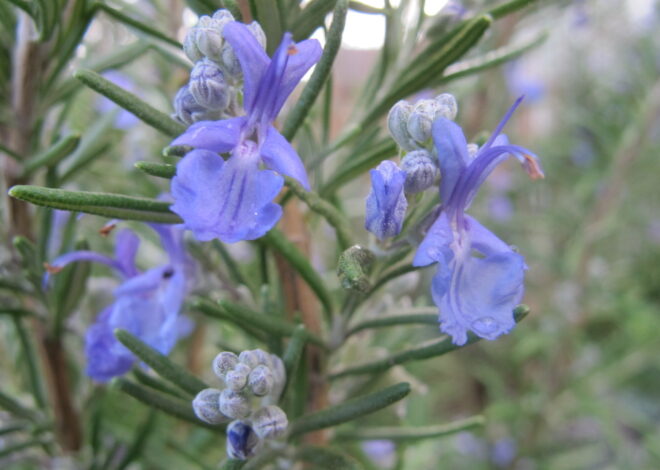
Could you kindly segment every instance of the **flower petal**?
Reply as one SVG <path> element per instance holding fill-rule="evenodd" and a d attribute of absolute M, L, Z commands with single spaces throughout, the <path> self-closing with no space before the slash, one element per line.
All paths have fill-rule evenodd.
<path fill-rule="evenodd" d="M 412 262 L 413 266 L 425 266 L 437 262 L 446 265 L 453 259 L 453 253 L 450 247 L 454 238 L 453 231 L 447 215 L 443 210 L 440 214 L 427 233 L 424 239 L 416 251 L 415 256 Z"/>
<path fill-rule="evenodd" d="M 440 194 L 444 205 L 449 203 L 450 197 L 461 175 L 469 163 L 469 157 L 467 151 L 467 143 L 462 130 L 457 124 L 450 120 L 443 117 L 439 117 L 433 122 L 432 132 L 433 138 L 436 149 L 441 173 Z"/>
<path fill-rule="evenodd" d="M 292 177 L 302 184 L 307 190 L 311 190 L 309 184 L 305 168 L 300 158 L 295 150 L 287 140 L 272 126 L 270 126 L 264 143 L 261 149 L 261 155 L 263 160 L 268 167 L 281 174 Z"/>
<path fill-rule="evenodd" d="M 191 126 L 181 135 L 174 140 L 170 145 L 187 145 L 199 149 L 203 149 L 221 153 L 229 152 L 239 143 L 240 135 L 246 120 L 245 116 L 216 121 L 203 121 L 196 123 Z"/>
<path fill-rule="evenodd" d="M 102 311 L 99 315 L 96 321 L 87 331 L 85 337 L 85 353 L 87 360 L 86 374 L 98 382 L 105 382 L 116 376 L 121 375 L 130 370 L 136 359 L 114 336 L 113 332 L 113 328 L 108 322 L 114 308 L 114 303 Z"/>
<path fill-rule="evenodd" d="M 244 107 L 249 114 L 254 108 L 254 103 L 260 81 L 270 62 L 270 61 L 263 48 L 245 25 L 238 22 L 232 22 L 225 25 L 223 31 L 223 35 L 232 47 L 236 56 L 238 59 L 243 73 L 244 89 Z"/>
<path fill-rule="evenodd" d="M 405 171 L 399 169 L 397 165 L 391 161 L 387 160 L 380 163 L 378 167 L 370 171 L 372 187 L 366 201 L 366 209 L 365 228 L 381 240 L 395 236 L 400 233 L 407 207 L 407 203 L 404 193 L 404 186 L 406 175 Z"/>
<path fill-rule="evenodd" d="M 131 229 L 123 229 L 117 233 L 115 244 L 115 255 L 116 261 L 121 265 L 125 277 L 131 277 L 137 275 L 138 271 L 135 265 L 135 258 L 139 247 L 140 241 L 136 234 Z"/>
<path fill-rule="evenodd" d="M 195 150 L 187 154 L 177 165 L 177 173 L 171 183 L 171 193 L 176 201 L 170 208 L 184 220 L 185 227 L 193 232 L 196 238 L 201 241 L 208 241 L 216 237 L 214 229 L 220 222 L 218 207 L 222 200 L 222 189 L 218 183 L 225 163 L 219 155 L 207 150 Z"/>
<path fill-rule="evenodd" d="M 452 336 L 453 344 L 462 345 L 467 341 L 467 332 L 472 331 L 479 337 L 492 340 L 505 333 L 509 332 L 514 326 L 513 310 L 522 298 L 524 289 L 523 282 L 525 266 L 523 257 L 510 250 L 505 252 L 499 252 L 483 258 L 469 257 L 459 261 L 453 266 L 449 288 L 444 292 L 433 292 L 434 300 L 440 309 L 441 330 Z"/>

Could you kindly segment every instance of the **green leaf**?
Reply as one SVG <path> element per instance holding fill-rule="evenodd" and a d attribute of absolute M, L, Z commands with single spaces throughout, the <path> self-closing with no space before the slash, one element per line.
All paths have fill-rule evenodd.
<path fill-rule="evenodd" d="M 181 134 L 185 131 L 186 127 L 173 119 L 168 115 L 156 109 L 133 94 L 125 90 L 106 79 L 97 73 L 90 70 L 80 69 L 73 73 L 76 78 L 92 89 L 105 96 L 143 121 L 168 136 L 175 137 Z"/>
<path fill-rule="evenodd" d="M 488 13 L 495 19 L 499 19 L 505 16 L 523 8 L 528 6 L 537 1 L 538 0 L 513 0 L 493 8 Z"/>
<path fill-rule="evenodd" d="M 196 417 L 192 409 L 192 402 L 175 399 L 168 395 L 158 392 L 152 390 L 123 378 L 116 378 L 112 380 L 112 385 L 148 406 L 158 409 L 170 415 L 191 423 L 221 432 L 223 432 L 224 427 L 211 425 L 200 420 Z"/>
<path fill-rule="evenodd" d="M 397 353 L 379 360 L 338 371 L 330 375 L 330 380 L 352 375 L 369 374 L 374 374 L 383 372 L 397 365 L 412 361 L 427 359 L 439 356 L 467 346 L 481 340 L 482 339 L 470 332 L 466 344 L 461 346 L 453 345 L 451 337 L 445 336 L 414 348 Z M 519 305 L 514 311 L 514 317 L 517 322 L 521 321 L 529 312 L 529 308 L 525 305 Z"/>
<path fill-rule="evenodd" d="M 307 5 L 293 23 L 291 29 L 295 42 L 308 38 L 313 32 L 316 29 L 322 25 L 326 16 L 333 8 L 337 0 L 312 0 Z"/>
<path fill-rule="evenodd" d="M 51 277 L 51 281 L 53 285 L 52 294 L 54 315 L 53 322 L 53 337 L 58 338 L 63 334 L 66 318 L 73 313 L 86 292 L 86 283 L 91 271 L 91 267 L 90 263 L 85 261 L 71 264 L 65 267 L 62 271 Z M 76 245 L 76 250 L 84 250 L 88 249 L 88 244 L 83 241 Z"/>
<path fill-rule="evenodd" d="M 242 469 L 247 462 L 246 460 L 230 459 L 226 459 L 223 463 L 220 468 L 222 470 L 237 470 Z"/>
<path fill-rule="evenodd" d="M 118 329 L 114 333 L 117 339 L 133 353 L 162 377 L 168 380 L 191 395 L 195 395 L 204 389 L 209 388 L 207 384 L 188 372 L 183 368 L 172 362 L 165 356 L 127 331 Z"/>
<path fill-rule="evenodd" d="M 72 134 L 57 141 L 53 146 L 41 153 L 27 160 L 24 165 L 22 178 L 26 178 L 35 171 L 43 167 L 50 167 L 54 166 L 60 161 L 72 153 L 77 148 L 80 141 L 80 134 Z"/>
<path fill-rule="evenodd" d="M 35 438 L 24 442 L 6 446 L 0 449 L 0 459 L 11 455 L 17 452 L 27 449 L 31 447 L 48 445 L 51 441 L 45 438 Z"/>
<path fill-rule="evenodd" d="M 10 188 L 9 196 L 37 205 L 59 209 L 87 213 L 116 219 L 147 221 L 159 223 L 181 223 L 181 219 L 169 210 L 170 203 L 160 200 L 116 194 L 74 191 L 34 186 L 21 185 Z"/>
<path fill-rule="evenodd" d="M 328 318 L 333 310 L 333 304 L 331 295 L 326 289 L 323 281 L 310 263 L 308 259 L 293 243 L 286 239 L 282 233 L 276 229 L 271 229 L 261 240 L 267 244 L 282 255 L 300 275 L 314 292 L 323 306 Z"/>
<path fill-rule="evenodd" d="M 104 3 L 98 2 L 96 4 L 98 9 L 104 11 L 111 16 L 122 23 L 155 38 L 165 42 L 179 49 L 182 49 L 182 44 L 163 33 L 140 21 L 134 19 L 109 6 Z M 53 0 L 44 0 L 48 2 Z"/>
<path fill-rule="evenodd" d="M 294 107 L 287 117 L 281 134 L 288 140 L 291 141 L 300 126 L 309 112 L 330 74 L 332 65 L 341 44 L 341 40 L 345 24 L 348 0 L 337 0 L 333 14 L 333 21 L 328 33 L 323 53 L 312 74 L 309 81 L 303 90 L 299 98 Z"/>
<path fill-rule="evenodd" d="M 140 383 L 158 391 L 163 392 L 177 398 L 188 400 L 191 395 L 178 389 L 170 386 L 168 384 L 161 380 L 148 374 L 140 368 L 134 368 L 133 373 L 135 377 Z"/>
<path fill-rule="evenodd" d="M 284 395 L 285 391 L 295 374 L 300 363 L 309 334 L 306 330 L 304 325 L 297 325 L 292 334 L 289 342 L 282 358 L 286 372 L 286 383 L 282 395 Z"/>
<path fill-rule="evenodd" d="M 485 418 L 481 415 L 477 415 L 447 424 L 427 426 L 403 427 L 358 427 L 349 431 L 341 431 L 337 433 L 336 438 L 340 440 L 348 441 L 361 440 L 378 440 L 383 439 L 397 441 L 415 441 L 423 439 L 436 438 L 446 436 L 485 425 Z"/>
<path fill-rule="evenodd" d="M 268 334 L 284 337 L 292 336 L 296 329 L 297 325 L 288 322 L 274 315 L 265 314 L 253 311 L 245 307 L 226 300 L 221 300 L 216 304 L 202 299 L 198 299 L 192 303 L 195 308 L 203 312 L 207 312 L 215 310 L 217 314 L 231 320 L 238 325 L 247 324 Z M 325 347 L 323 342 L 311 333 L 306 332 L 306 339 L 311 342 L 320 346 Z"/>
<path fill-rule="evenodd" d="M 294 437 L 317 430 L 335 426 L 342 423 L 354 420 L 358 418 L 377 411 L 390 405 L 402 399 L 410 393 L 410 384 L 403 382 L 374 393 L 351 399 L 343 403 L 327 409 L 304 416 L 291 423 L 290 428 L 290 437 Z"/>
<path fill-rule="evenodd" d="M 267 41 L 267 51 L 268 55 L 272 55 L 278 46 L 283 34 L 283 18 L 280 17 L 280 11 L 276 0 L 253 0 L 253 5 L 257 8 L 254 13 L 255 19 L 262 27 L 266 35 Z"/>
<path fill-rule="evenodd" d="M 315 469 L 320 470 L 359 470 L 363 469 L 362 465 L 352 457 L 334 448 L 314 446 L 304 446 L 295 455 L 296 460 L 299 460 L 313 464 Z"/>
<path fill-rule="evenodd" d="M 288 188 L 313 211 L 325 218 L 328 223 L 335 230 L 340 248 L 344 249 L 351 245 L 351 233 L 350 223 L 343 214 L 330 203 L 322 198 L 316 193 L 312 191 L 308 191 L 297 181 L 290 177 L 286 176 L 285 181 Z"/>
<path fill-rule="evenodd" d="M 432 314 L 410 314 L 400 315 L 380 316 L 370 320 L 366 320 L 353 327 L 346 333 L 346 337 L 350 336 L 366 329 L 370 329 L 387 327 L 400 325 L 423 324 L 438 325 L 438 316 L 437 312 Z"/>
<path fill-rule="evenodd" d="M 117 470 L 124 470 L 130 463 L 139 458 L 142 453 L 147 441 L 153 432 L 157 419 L 157 414 L 152 410 L 151 410 L 145 422 L 136 430 L 133 441 L 122 459 L 117 466 Z"/>
<path fill-rule="evenodd" d="M 169 164 L 144 161 L 139 161 L 135 163 L 135 167 L 144 172 L 150 175 L 162 178 L 169 179 L 173 178 L 176 174 L 176 165 Z"/>
<path fill-rule="evenodd" d="M 17 417 L 23 418 L 32 421 L 37 421 L 37 414 L 34 410 L 29 409 L 16 400 L 8 394 L 1 390 L 0 391 L 0 407 L 4 409 L 12 414 Z"/>
<path fill-rule="evenodd" d="M 31 341 L 23 324 L 23 319 L 14 315 L 13 320 L 17 335 L 22 348 L 28 375 L 30 380 L 31 390 L 36 405 L 41 409 L 45 409 L 47 404 L 42 377 L 38 365 L 36 354 L 33 343 Z"/>

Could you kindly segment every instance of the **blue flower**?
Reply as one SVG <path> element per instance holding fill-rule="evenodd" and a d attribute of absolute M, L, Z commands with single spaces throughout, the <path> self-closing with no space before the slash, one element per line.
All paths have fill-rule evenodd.
<path fill-rule="evenodd" d="M 365 228 L 372 233 L 380 240 L 395 236 L 400 233 L 407 206 L 407 202 L 404 193 L 404 186 L 406 179 L 406 172 L 400 169 L 391 161 L 387 160 L 380 163 L 376 169 L 370 170 L 372 188 L 366 200 L 366 209 Z"/>
<path fill-rule="evenodd" d="M 261 45 L 245 25 L 234 21 L 224 26 L 223 34 L 227 42 L 231 45 L 243 71 L 244 83 L 244 108 L 248 115 L 219 121 L 202 121 L 191 126 L 185 133 L 174 140 L 173 145 L 187 145 L 197 148 L 182 159 L 177 166 L 177 175 L 172 181 L 172 191 L 175 201 L 171 209 L 182 217 L 186 228 L 192 230 L 197 240 L 206 241 L 216 238 L 226 242 L 255 239 L 262 236 L 275 225 L 281 216 L 282 208 L 272 201 L 282 188 L 284 175 L 290 176 L 309 189 L 306 172 L 299 156 L 290 144 L 272 125 L 286 99 L 310 67 L 320 59 L 321 49 L 317 40 L 306 40 L 297 44 L 293 42 L 291 34 L 287 32 L 271 60 L 265 53 Z M 216 153 L 231 153 L 226 162 Z"/>
<path fill-rule="evenodd" d="M 515 324 L 512 311 L 522 298 L 525 266 L 523 257 L 465 212 L 483 182 L 498 164 L 512 156 L 517 158 L 532 178 L 542 178 L 543 174 L 536 157 L 527 149 L 514 145 L 510 145 L 501 131 L 522 98 L 519 98 L 507 113 L 490 138 L 479 150 L 473 158 L 469 157 L 466 140 L 460 127 L 450 120 L 441 118 L 433 123 L 433 136 L 441 171 L 440 192 L 443 204 L 439 215 L 416 252 L 413 264 L 419 267 L 438 262 L 438 270 L 432 282 L 432 296 L 440 311 L 441 330 L 450 335 L 456 345 L 466 344 L 468 331 L 473 331 L 477 336 L 491 340 L 511 330 Z"/>
<path fill-rule="evenodd" d="M 76 251 L 60 256 L 49 265 L 49 272 L 56 272 L 71 262 L 84 261 L 98 262 L 114 269 L 124 282 L 114 291 L 115 301 L 101 312 L 92 326 L 88 330 L 85 337 L 85 352 L 87 359 L 87 374 L 96 381 L 103 382 L 128 371 L 138 359 L 114 337 L 113 331 L 118 328 L 125 329 L 165 355 L 173 348 L 178 338 L 189 332 L 189 320 L 179 316 L 186 291 L 191 263 L 184 250 L 182 226 L 150 225 L 160 236 L 163 247 L 169 254 L 169 263 L 141 273 L 135 265 L 135 258 L 140 241 L 132 231 L 125 229 L 118 233 L 114 259 L 92 251 Z"/>

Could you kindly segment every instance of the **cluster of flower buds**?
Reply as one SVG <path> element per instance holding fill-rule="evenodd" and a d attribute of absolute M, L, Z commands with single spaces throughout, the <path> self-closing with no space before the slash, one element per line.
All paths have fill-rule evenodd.
<path fill-rule="evenodd" d="M 237 355 L 230 352 L 220 352 L 213 361 L 213 371 L 225 384 L 225 389 L 204 389 L 196 396 L 192 404 L 194 411 L 198 418 L 208 423 L 215 424 L 231 421 L 227 429 L 227 450 L 229 457 L 237 459 L 246 459 L 256 454 L 265 440 L 278 438 L 285 434 L 288 423 L 287 417 L 283 410 L 272 404 L 278 400 L 286 381 L 286 374 L 283 362 L 279 357 L 258 349 L 244 351 Z"/>
<path fill-rule="evenodd" d="M 196 25 L 188 31 L 183 44 L 184 52 L 195 64 L 191 72 L 189 83 L 183 86 L 176 95 L 174 102 L 174 117 L 188 126 L 200 120 L 215 120 L 230 117 L 233 113 L 231 104 L 236 102 L 236 93 L 242 79 L 241 67 L 231 46 L 223 37 L 224 26 L 235 19 L 229 11 L 223 9 L 217 11 L 211 16 L 202 16 Z M 256 21 L 247 26 L 261 46 L 265 49 L 266 37 L 260 25 Z"/>
<path fill-rule="evenodd" d="M 418 193 L 432 186 L 439 173 L 437 162 L 432 153 L 434 151 L 431 142 L 433 122 L 440 117 L 452 120 L 456 117 L 458 109 L 457 102 L 453 95 L 445 93 L 431 99 L 422 99 L 413 104 L 401 100 L 392 107 L 388 116 L 388 126 L 390 133 L 399 146 L 409 153 L 405 155 L 401 163 L 401 169 L 406 172 L 406 179 L 404 187 L 406 193 Z"/>

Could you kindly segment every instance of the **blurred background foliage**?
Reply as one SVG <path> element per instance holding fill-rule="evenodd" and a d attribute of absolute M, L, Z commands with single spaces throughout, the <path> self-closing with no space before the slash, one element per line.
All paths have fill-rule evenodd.
<path fill-rule="evenodd" d="M 529 267 L 525 300 L 533 312 L 509 335 L 438 358 L 395 367 L 366 383 L 353 377 L 333 382 L 329 397 L 339 399 L 374 386 L 410 380 L 414 390 L 407 400 L 362 422 L 373 425 L 429 426 L 483 413 L 486 425 L 457 435 L 413 441 L 379 441 L 360 446 L 347 440 L 345 446 L 370 468 L 660 469 L 660 185 L 660 36 L 660 12 L 657 2 L 641 0 L 545 0 L 495 23 L 466 59 L 509 44 L 522 44 L 544 33 L 546 40 L 511 62 L 434 87 L 432 91 L 454 93 L 460 105 L 457 121 L 474 141 L 491 129 L 516 96 L 527 94 L 526 102 L 506 129 L 511 140 L 539 154 L 547 176 L 543 182 L 529 182 L 511 163 L 495 172 L 471 212 L 525 255 Z M 189 66 L 173 48 L 143 37 L 103 13 L 95 18 L 55 87 L 42 100 L 45 132 L 32 150 L 49 145 L 57 136 L 78 131 L 84 136 L 76 154 L 68 158 L 59 176 L 62 187 L 157 197 L 168 185 L 132 167 L 137 160 L 163 161 L 159 154 L 170 140 L 143 124 L 122 125 L 100 96 L 69 79 L 71 70 L 118 53 L 139 55 L 134 61 L 115 64 L 138 96 L 157 108 L 171 113 L 171 97 L 187 79 Z M 93 462 L 91 468 L 120 468 L 137 437 L 151 431 L 133 468 L 213 468 L 225 455 L 219 436 L 156 414 L 114 388 L 95 388 L 87 378 L 74 374 L 75 401 L 89 430 L 81 461 Z M 341 135 L 359 100 L 360 85 L 370 75 L 378 51 L 342 48 L 332 73 L 332 114 L 327 126 L 305 124 L 294 141 L 304 160 L 313 163 L 319 148 Z M 404 275 L 359 308 L 356 319 L 409 310 L 435 312 L 427 287 L 433 272 L 428 270 Z M 354 336 L 329 366 L 375 357 L 438 337 L 436 326 L 388 328 Z M 202 377 L 211 377 L 208 365 L 219 349 L 243 349 L 251 346 L 235 327 L 215 321 L 178 345 L 173 357 Z M 5 468 L 77 468 L 73 458 L 44 459 L 45 452 L 28 449 L 5 457 L 2 451 L 30 436 L 47 451 L 50 444 L 43 430 L 19 423 L 16 430 L 8 414 L 0 414 L 0 464 Z M 4 392 L 30 404 L 25 356 L 11 315 L 0 315 L 0 382 Z M 146 21 L 179 41 L 195 17 L 183 0 L 112 2 L 113 6 Z M 80 371 L 83 331 L 107 300 L 114 284 L 95 266 L 87 295 L 67 325 L 71 370 Z M 362 243 L 368 243 L 367 232 L 360 232 L 368 184 L 365 176 L 334 194 L 335 202 L 349 214 Z M 317 223 L 311 259 L 329 285 L 336 287 L 327 227 Z M 218 252 L 208 245 L 199 247 L 196 255 L 212 271 L 198 291 L 202 293 L 227 286 L 228 273 Z M 85 239 L 98 251 L 111 252 L 112 242 L 97 235 L 102 220 L 88 215 L 77 223 L 75 240 Z M 0 71 L 6 78 L 13 38 L 11 16 L 6 14 L 0 34 Z M 227 247 L 249 272 L 259 273 L 259 250 L 249 244 Z M 455 19 L 442 10 L 424 23 L 430 33 Z M 469 13 L 485 11 L 499 2 L 475 0 L 462 3 Z M 317 182 L 333 172 L 339 162 L 333 156 L 316 171 Z M 3 247 L 2 275 L 20 270 Z M 249 300 L 246 286 L 222 295 Z M 53 108 L 49 102 L 55 92 L 70 93 Z M 146 262 L 158 254 L 153 246 L 139 255 Z M 0 301 L 11 306 L 13 293 L 2 290 Z M 321 105 L 312 110 L 317 122 L 324 122 Z M 10 102 L 9 89 L 0 87 L 0 100 Z M 136 223 L 129 224 L 146 238 L 154 237 Z M 46 184 L 48 172 L 39 172 L 35 181 Z M 10 226 L 0 228 L 4 241 L 9 239 Z M 352 13 L 348 21 L 357 21 L 367 13 Z M 2 2 L 0 15 L 5 15 L 11 2 Z M 14 118 L 5 112 L 2 123 Z M 193 316 L 202 325 L 208 320 Z"/>

